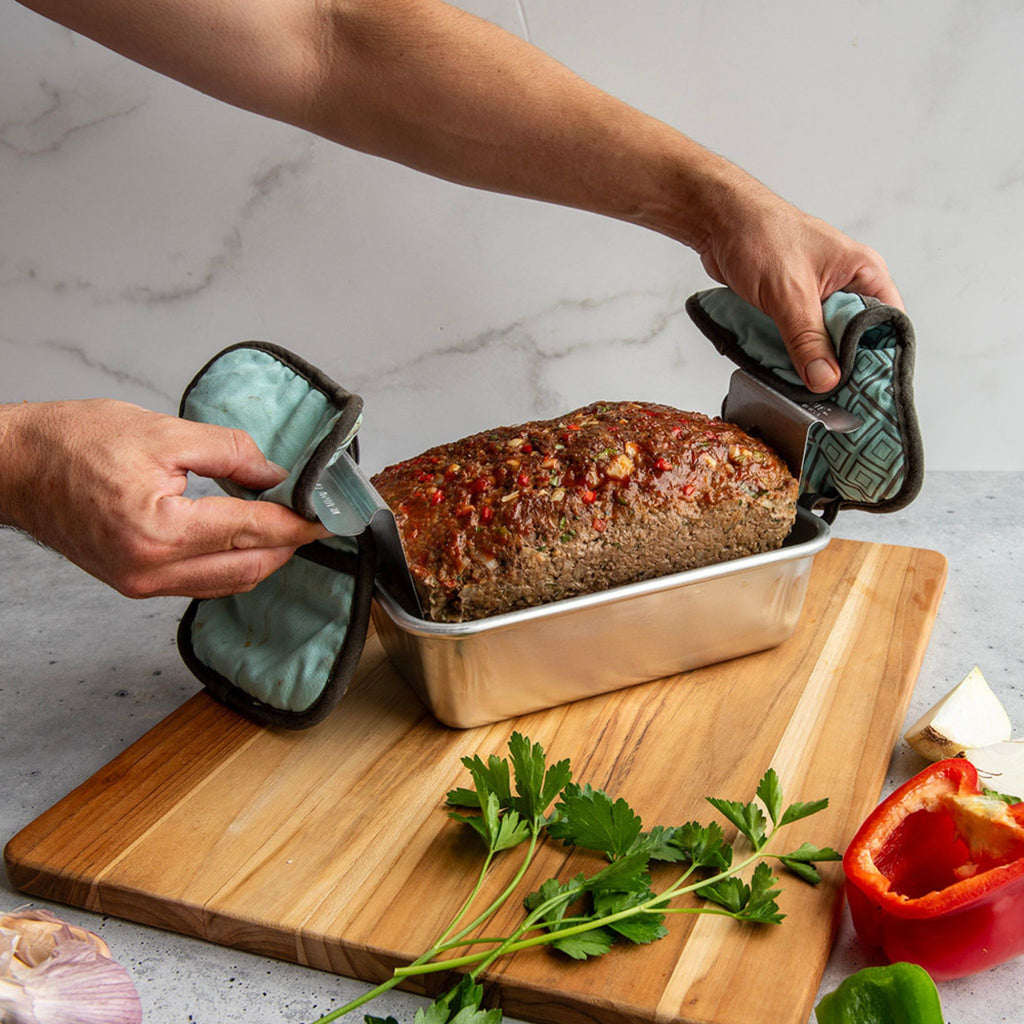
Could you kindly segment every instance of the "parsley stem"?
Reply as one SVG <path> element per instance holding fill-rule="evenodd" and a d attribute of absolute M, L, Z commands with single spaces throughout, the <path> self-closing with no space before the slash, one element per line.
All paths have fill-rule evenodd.
<path fill-rule="evenodd" d="M 454 929 L 476 899 L 480 892 L 490 867 L 495 857 L 495 852 L 490 850 L 478 874 L 476 883 L 472 891 L 464 902 L 447 927 L 438 938 L 432 948 L 436 950 L 444 945 L 445 941 Z M 469 926 L 469 930 L 476 926 L 474 924 Z"/>
<path fill-rule="evenodd" d="M 713 914 L 736 917 L 731 911 L 706 907 L 669 908 L 664 905 L 672 900 L 734 875 L 763 858 L 765 849 L 778 829 L 771 832 L 747 857 L 714 875 L 688 885 L 682 885 L 691 872 L 687 871 L 673 884 L 644 902 L 603 917 L 587 919 L 578 924 L 523 939 L 522 935 L 534 928 L 548 910 L 569 897 L 571 902 L 586 890 L 583 886 L 574 894 L 563 892 L 535 908 L 512 934 L 493 950 L 469 954 L 448 960 L 397 968 L 394 975 L 405 977 L 456 969 L 476 965 L 472 972 L 475 977 L 483 972 L 498 957 L 525 949 L 548 944 L 570 936 L 587 932 L 639 914 L 665 911 Z"/>
<path fill-rule="evenodd" d="M 708 885 L 712 885 L 729 877 L 737 875 L 741 871 L 765 857 L 764 851 L 777 830 L 773 830 L 751 854 L 737 863 L 731 864 L 728 868 L 709 877 L 686 885 L 682 885 L 690 873 L 686 873 L 679 879 L 670 885 L 660 894 L 638 906 L 645 908 L 659 908 L 659 904 L 666 903 L 678 896 L 694 892 Z"/>
<path fill-rule="evenodd" d="M 402 980 L 394 977 L 341 1007 L 317 1019 L 311 1024 L 329 1024 L 394 987 Z"/>
<path fill-rule="evenodd" d="M 423 972 L 422 966 L 439 953 L 457 945 L 466 945 L 466 940 L 460 936 L 457 940 L 445 943 L 446 938 L 464 915 L 481 887 L 493 857 L 492 852 L 487 858 L 478 876 L 478 881 L 470 898 L 465 901 L 437 941 L 424 953 L 405 968 L 396 969 L 391 978 L 341 1007 L 318 1019 L 312 1024 L 329 1024 L 372 1000 L 401 983 L 406 974 L 413 975 Z M 470 930 L 477 925 L 468 926 Z"/>
<path fill-rule="evenodd" d="M 473 921 L 454 936 L 449 937 L 478 895 L 494 858 L 494 851 L 489 852 L 479 873 L 473 891 L 456 913 L 452 920 L 432 946 L 412 963 L 395 970 L 391 978 L 341 1007 L 318 1019 L 312 1024 L 329 1024 L 393 988 L 407 978 L 426 973 L 435 973 L 435 968 L 429 962 L 440 953 L 461 946 L 486 942 L 502 943 L 506 940 L 499 937 L 491 939 L 466 939 L 467 935 L 487 921 L 506 901 L 522 880 L 531 863 L 538 844 L 539 830 L 533 827 L 527 852 L 514 877 L 497 898 Z M 470 963 L 483 958 L 489 954 L 483 953 L 471 958 Z M 444 961 L 450 965 L 453 961 Z"/>
<path fill-rule="evenodd" d="M 738 920 L 742 920 L 742 915 L 723 907 L 704 905 L 703 906 L 681 907 L 667 907 L 663 908 L 659 911 L 650 911 L 652 912 L 680 914 L 718 915 L 725 916 Z"/>
<path fill-rule="evenodd" d="M 394 973 L 403 977 L 454 969 L 465 966 L 476 965 L 471 973 L 475 977 L 487 969 L 493 961 L 519 947 L 517 943 L 519 936 L 534 928 L 548 910 L 565 899 L 564 893 L 543 903 L 529 913 L 516 930 L 508 938 L 492 940 L 499 943 L 494 949 L 417 967 L 399 968 Z M 538 836 L 534 835 L 530 852 L 524 865 L 518 875 L 517 881 L 523 875 L 532 856 L 533 846 Z M 503 895 L 502 900 L 515 888 L 515 884 L 511 884 Z M 453 948 L 457 943 L 453 942 L 449 944 Z"/>
<path fill-rule="evenodd" d="M 564 892 L 542 903 L 530 912 L 512 934 L 499 942 L 495 949 L 431 964 L 417 968 L 398 968 L 395 973 L 410 976 L 467 966 L 476 965 L 471 973 L 475 977 L 487 969 L 493 961 L 501 956 L 527 946 L 541 944 L 532 940 L 519 940 L 521 936 L 539 925 L 547 911 L 565 901 L 568 894 L 570 903 L 585 891 L 581 888 L 573 894 Z M 540 941 L 550 943 L 563 932 L 540 935 Z M 577 930 L 585 931 L 595 927 L 595 923 L 589 923 Z"/>
<path fill-rule="evenodd" d="M 447 944 L 449 948 L 455 945 L 467 935 L 487 921 L 500 909 L 515 890 L 525 875 L 533 859 L 539 840 L 539 831 L 536 827 L 532 827 L 529 845 L 525 856 L 519 868 L 507 886 L 477 918 L 463 929 Z M 440 941 L 435 948 L 433 955 L 441 944 Z M 447 931 L 442 940 L 448 935 Z"/>

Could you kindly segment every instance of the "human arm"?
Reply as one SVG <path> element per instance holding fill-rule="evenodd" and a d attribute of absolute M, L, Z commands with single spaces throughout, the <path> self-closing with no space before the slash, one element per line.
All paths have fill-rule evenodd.
<path fill-rule="evenodd" d="M 243 431 L 178 419 L 110 399 L 0 405 L 0 526 L 20 528 L 125 595 L 135 597 L 178 594 L 207 598 L 250 589 L 287 561 L 298 546 L 324 536 L 327 531 L 281 505 L 222 496 L 185 497 L 188 471 L 216 478 L 229 478 L 246 487 L 260 491 L 280 482 L 284 471 L 267 461 Z"/>
<path fill-rule="evenodd" d="M 813 390 L 828 390 L 838 377 L 834 354 L 822 321 L 820 301 L 837 289 L 853 290 L 901 307 L 899 295 L 879 254 L 789 204 L 734 165 L 666 125 L 594 87 L 515 35 L 440 0 L 154 0 L 142 5 L 125 0 L 22 0 L 26 5 L 136 61 L 227 102 L 299 126 L 337 142 L 461 184 L 570 206 L 634 223 L 676 239 L 696 250 L 709 274 L 776 319 L 797 368 Z"/>

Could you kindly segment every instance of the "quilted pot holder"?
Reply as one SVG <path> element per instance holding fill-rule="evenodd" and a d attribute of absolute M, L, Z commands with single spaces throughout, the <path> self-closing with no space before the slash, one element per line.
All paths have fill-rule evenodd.
<path fill-rule="evenodd" d="M 249 718 L 267 725 L 296 729 L 318 723 L 340 700 L 362 651 L 368 624 L 376 565 L 373 537 L 367 530 L 357 538 L 332 537 L 303 547 L 282 567 L 246 594 L 191 601 L 178 630 L 178 646 L 185 663 L 214 696 Z M 362 400 L 292 353 L 273 345 L 249 342 L 230 347 L 213 358 L 196 376 L 183 395 L 179 414 L 186 419 L 245 429 L 268 458 L 291 471 L 287 480 L 260 495 L 224 481 L 221 485 L 228 493 L 254 500 L 272 500 L 289 506 L 308 519 L 316 519 L 311 496 L 323 469 L 342 449 L 357 457 L 356 433 L 361 423 Z"/>
<path fill-rule="evenodd" d="M 873 299 L 839 291 L 823 302 L 824 321 L 837 352 L 841 371 L 840 383 L 827 395 L 811 392 L 803 386 L 773 320 L 725 287 L 698 292 L 687 300 L 687 310 L 694 322 L 723 355 L 788 399 L 808 406 L 825 398 L 860 418 L 862 425 L 850 433 L 834 433 L 814 425 L 810 429 L 801 477 L 801 503 L 810 508 L 822 508 L 829 520 L 842 508 L 886 513 L 904 507 L 919 493 L 923 476 L 923 452 L 913 395 L 914 331 L 906 313 Z"/>

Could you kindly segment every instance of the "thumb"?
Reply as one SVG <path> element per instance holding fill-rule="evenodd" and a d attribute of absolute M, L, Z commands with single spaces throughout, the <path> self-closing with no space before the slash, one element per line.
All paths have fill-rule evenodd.
<path fill-rule="evenodd" d="M 815 301 L 810 306 L 789 311 L 785 314 L 773 317 L 795 368 L 808 389 L 817 393 L 826 392 L 834 388 L 839 382 L 840 374 L 837 357 L 830 337 L 825 327 L 819 304 Z"/>

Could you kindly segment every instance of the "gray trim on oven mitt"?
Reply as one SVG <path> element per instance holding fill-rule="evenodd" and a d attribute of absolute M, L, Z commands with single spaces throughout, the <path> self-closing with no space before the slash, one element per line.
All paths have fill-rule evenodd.
<path fill-rule="evenodd" d="M 801 481 L 801 502 L 808 508 L 826 508 L 832 516 L 840 507 L 887 513 L 906 506 L 918 495 L 923 478 L 923 449 L 913 397 L 915 338 L 912 324 L 904 312 L 873 299 L 839 291 L 822 304 L 823 317 L 837 353 L 841 374 L 839 384 L 828 394 L 813 393 L 803 385 L 792 364 L 778 329 L 770 318 L 726 288 L 714 288 L 691 295 L 685 306 L 692 319 L 721 353 L 790 400 L 808 405 L 826 398 L 860 417 L 863 425 L 849 434 L 831 433 L 818 425 L 811 427 Z"/>

